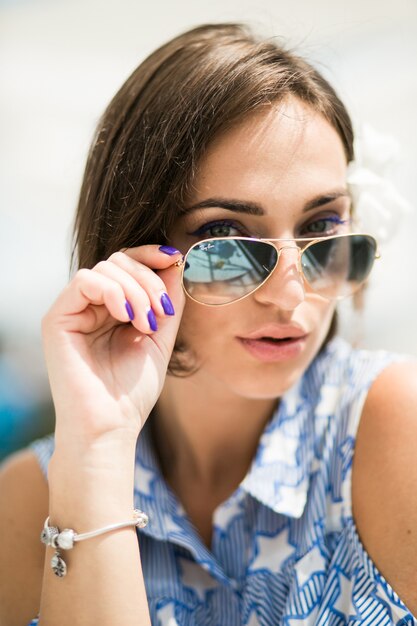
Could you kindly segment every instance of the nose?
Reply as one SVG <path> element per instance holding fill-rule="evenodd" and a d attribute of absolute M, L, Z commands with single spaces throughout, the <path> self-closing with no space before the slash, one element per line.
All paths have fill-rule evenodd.
<path fill-rule="evenodd" d="M 279 256 L 277 265 L 266 281 L 253 295 L 260 302 L 264 304 L 273 304 L 284 310 L 294 310 L 305 298 L 305 294 L 304 283 L 301 271 L 300 262 L 300 252 L 297 246 L 291 245 L 284 245 L 277 250 Z"/>

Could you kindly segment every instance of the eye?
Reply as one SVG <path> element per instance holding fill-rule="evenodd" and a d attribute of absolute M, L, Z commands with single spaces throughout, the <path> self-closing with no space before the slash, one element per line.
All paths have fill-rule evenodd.
<path fill-rule="evenodd" d="M 350 224 L 350 219 L 343 219 L 339 216 L 333 215 L 331 216 L 326 216 L 315 219 L 310 222 L 303 227 L 300 234 L 303 236 L 328 236 L 339 233 L 343 230 L 343 226 L 346 226 Z"/>
<path fill-rule="evenodd" d="M 196 230 L 188 234 L 195 236 L 212 238 L 221 237 L 244 236 L 246 235 L 242 227 L 238 227 L 234 222 L 226 220 L 218 220 L 207 223 L 201 226 Z"/>

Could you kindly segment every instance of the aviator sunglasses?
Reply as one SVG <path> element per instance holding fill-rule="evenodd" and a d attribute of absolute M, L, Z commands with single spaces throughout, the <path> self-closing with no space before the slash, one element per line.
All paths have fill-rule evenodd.
<path fill-rule="evenodd" d="M 261 239 L 245 237 L 233 237 L 205 239 L 194 244 L 176 265 L 182 267 L 182 282 L 184 290 L 190 298 L 199 303 L 211 306 L 216 306 L 230 304 L 250 295 L 264 284 L 277 266 L 281 255 L 286 250 L 296 250 L 298 254 L 298 270 L 311 290 L 329 300 L 345 298 L 355 293 L 366 280 L 372 268 L 375 259 L 379 257 L 376 240 L 368 234 L 349 233 L 318 238 L 274 239 Z"/>

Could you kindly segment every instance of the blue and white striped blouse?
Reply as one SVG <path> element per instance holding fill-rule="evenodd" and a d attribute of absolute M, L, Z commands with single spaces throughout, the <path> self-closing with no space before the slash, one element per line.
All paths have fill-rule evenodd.
<path fill-rule="evenodd" d="M 147 426 L 138 439 L 135 481 L 135 505 L 149 514 L 150 524 L 138 533 L 152 626 L 314 626 L 417 625 L 417 621 L 374 565 L 359 539 L 352 516 L 351 501 L 351 471 L 356 435 L 362 408 L 370 385 L 382 369 L 399 357 L 385 353 L 353 350 L 343 339 L 335 338 L 313 362 L 300 381 L 285 394 L 261 437 L 255 459 L 246 477 L 232 495 L 214 511 L 211 550 L 204 545 L 179 502 L 162 478 L 152 447 Z M 52 437 L 31 444 L 45 473 L 53 447 Z"/>

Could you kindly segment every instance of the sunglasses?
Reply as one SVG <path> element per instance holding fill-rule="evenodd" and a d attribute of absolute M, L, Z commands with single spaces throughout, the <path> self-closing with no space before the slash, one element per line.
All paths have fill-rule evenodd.
<path fill-rule="evenodd" d="M 380 257 L 375 239 L 367 234 L 349 233 L 313 239 L 261 239 L 242 237 L 212 238 L 195 243 L 176 265 L 182 267 L 182 282 L 184 290 L 189 297 L 199 303 L 211 306 L 226 305 L 237 301 L 253 293 L 263 285 L 278 265 L 281 254 L 286 250 L 296 250 L 298 254 L 298 269 L 307 285 L 312 291 L 329 300 L 345 298 L 356 292 L 366 280 L 372 268 L 375 259 Z"/>

